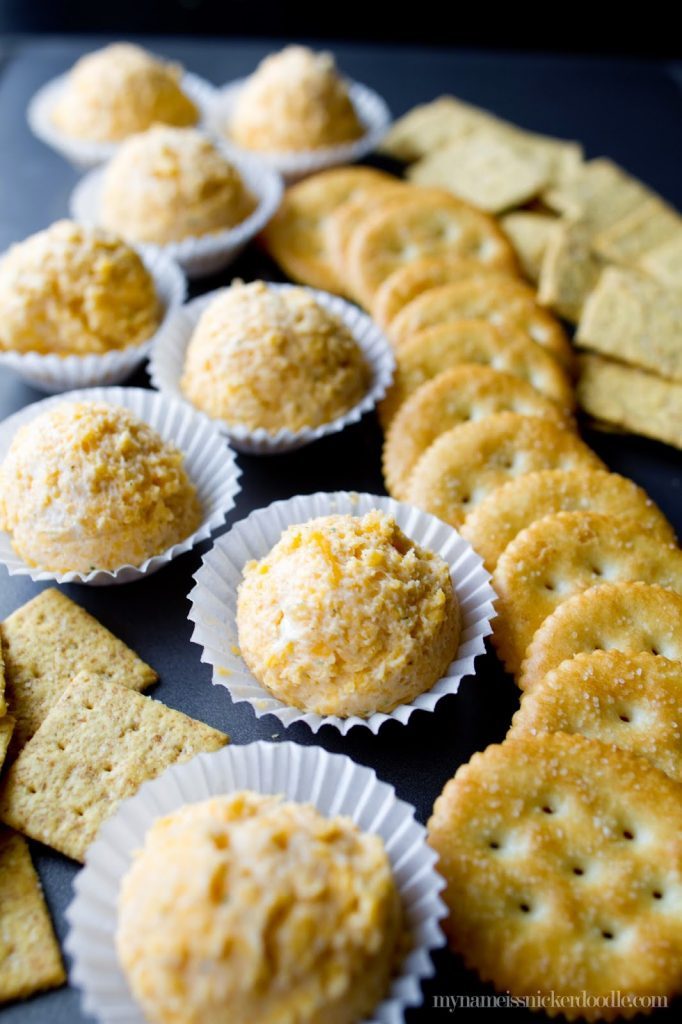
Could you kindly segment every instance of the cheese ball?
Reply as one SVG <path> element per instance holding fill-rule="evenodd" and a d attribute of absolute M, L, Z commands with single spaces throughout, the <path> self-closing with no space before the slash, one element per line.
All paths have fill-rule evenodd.
<path fill-rule="evenodd" d="M 367 391 L 372 374 L 362 352 L 349 330 L 325 309 L 303 287 L 278 292 L 260 281 L 247 284 L 238 281 L 211 302 L 199 320 L 187 349 L 181 388 L 188 400 L 210 416 L 253 429 L 262 428 L 272 434 L 283 428 L 296 431 L 330 422 L 356 405 Z"/>
<path fill-rule="evenodd" d="M 255 203 L 236 169 L 206 136 L 195 130 L 157 126 L 124 142 L 105 171 L 101 195 L 100 218 L 103 225 L 134 241 L 161 245 L 232 228 L 244 220 L 253 211 Z"/>
<path fill-rule="evenodd" d="M 84 140 L 102 142 L 117 142 L 156 123 L 184 126 L 196 124 L 199 119 L 198 109 L 181 88 L 182 69 L 179 65 L 162 61 L 134 44 L 117 43 L 90 54 L 77 61 L 68 76 L 66 86 L 52 113 L 53 123 L 68 136 Z"/>
<path fill-rule="evenodd" d="M 346 84 L 338 73 L 333 56 L 329 53 L 316 53 L 303 46 L 290 46 L 264 59 L 239 93 L 229 127 L 232 139 L 239 145 L 247 149 L 265 152 L 303 151 L 347 143 L 363 135 L 364 129 L 351 102 Z"/>
<path fill-rule="evenodd" d="M 441 678 L 456 655 L 460 633 L 460 615 L 447 564 L 439 555 L 415 545 L 388 514 L 375 510 L 363 516 L 332 515 L 289 527 L 266 557 L 246 564 L 238 593 L 237 620 L 240 654 L 256 678 L 271 694 L 288 705 L 323 715 L 366 717 L 376 712 L 390 712 L 401 703 L 409 703 Z"/>
<path fill-rule="evenodd" d="M 136 252 L 119 238 L 103 230 L 85 227 L 63 220 L 11 247 L 0 262 L 0 349 L 62 356 L 98 354 L 143 343 L 156 331 L 162 314 L 153 279 Z"/>
<path fill-rule="evenodd" d="M 150 1023 L 167 1024 L 352 1024 L 365 1018 L 386 994 L 401 932 L 401 908 L 391 866 L 380 837 L 360 832 L 349 818 L 326 819 L 311 806 L 245 791 L 186 806 L 153 824 L 120 889 L 116 943 L 119 959 L 133 993 Z"/>
<path fill-rule="evenodd" d="M 112 570 L 127 564 L 138 565 L 195 532 L 203 516 L 196 490 L 185 472 L 182 453 L 126 409 L 106 403 L 65 401 L 41 414 L 18 430 L 0 467 L 0 527 L 10 534 L 15 551 L 30 565 L 57 572 Z"/>

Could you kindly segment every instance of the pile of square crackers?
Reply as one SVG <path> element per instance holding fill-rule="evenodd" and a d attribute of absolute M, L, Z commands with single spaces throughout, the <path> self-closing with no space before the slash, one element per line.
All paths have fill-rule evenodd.
<path fill-rule="evenodd" d="M 576 326 L 575 341 L 580 350 L 578 400 L 585 411 L 599 424 L 620 428 L 682 447 L 682 217 L 647 186 L 607 159 L 584 160 L 580 144 L 532 133 L 450 96 L 446 96 L 414 109 L 396 123 L 383 144 L 383 152 L 410 164 L 406 176 L 416 184 L 447 188 L 457 196 L 495 215 L 517 249 L 525 273 L 538 288 L 538 301 Z"/>

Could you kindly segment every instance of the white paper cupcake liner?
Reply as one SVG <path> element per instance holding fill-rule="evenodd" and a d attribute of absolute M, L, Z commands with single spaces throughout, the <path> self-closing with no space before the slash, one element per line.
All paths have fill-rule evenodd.
<path fill-rule="evenodd" d="M 222 269 L 235 259 L 250 240 L 262 230 L 277 211 L 281 201 L 283 190 L 282 179 L 276 171 L 254 158 L 236 154 L 224 144 L 217 142 L 218 146 L 237 170 L 247 190 L 256 199 L 256 205 L 251 214 L 235 227 L 196 237 L 190 237 L 160 246 L 148 244 L 144 248 L 163 251 L 177 262 L 192 279 L 212 274 Z M 70 213 L 79 223 L 101 225 L 100 212 L 101 195 L 106 166 L 91 171 L 80 180 L 70 195 Z"/>
<path fill-rule="evenodd" d="M 346 80 L 349 96 L 360 122 L 365 128 L 364 134 L 358 139 L 347 143 L 304 151 L 292 151 L 272 153 L 249 151 L 278 171 L 290 183 L 312 174 L 331 167 L 358 161 L 376 149 L 386 133 L 391 122 L 391 113 L 384 99 L 372 89 L 358 82 Z M 217 90 L 208 121 L 209 128 L 218 138 L 227 138 L 232 146 L 240 152 L 248 152 L 229 139 L 229 127 L 237 97 L 249 79 L 243 78 L 229 83 Z"/>
<path fill-rule="evenodd" d="M 0 367 L 7 367 L 33 386 L 48 393 L 57 393 L 85 387 L 117 384 L 127 379 L 147 358 L 156 342 L 161 339 L 186 296 L 187 286 L 185 276 L 177 263 L 162 251 L 139 246 L 135 247 L 154 280 L 155 288 L 163 308 L 163 317 L 155 333 L 142 344 L 98 354 L 61 356 L 54 354 L 7 351 L 0 352 Z"/>
<path fill-rule="evenodd" d="M 144 1024 L 145 1018 L 132 997 L 116 955 L 117 900 L 121 882 L 153 821 L 186 804 L 245 789 L 264 794 L 281 794 L 286 799 L 312 804 L 324 815 L 350 817 L 362 831 L 381 836 L 390 859 L 410 932 L 411 946 L 386 996 L 364 1024 L 402 1024 L 405 1008 L 421 1003 L 421 981 L 434 974 L 430 952 L 445 944 L 440 922 L 447 911 L 439 895 L 445 884 L 435 870 L 436 855 L 427 845 L 425 828 L 415 820 L 412 806 L 396 798 L 394 788 L 379 780 L 372 769 L 354 764 L 347 755 L 331 754 L 318 747 L 303 747 L 289 742 L 273 744 L 262 741 L 243 746 L 230 746 L 211 754 L 200 754 L 185 764 L 172 767 L 155 780 L 145 783 L 135 796 L 125 801 L 101 830 L 86 854 L 86 864 L 74 882 L 74 898 L 66 913 L 70 930 L 64 946 L 72 959 L 71 982 L 82 990 L 82 1009 L 103 1024 Z"/>
<path fill-rule="evenodd" d="M 67 86 L 69 73 L 67 72 L 49 81 L 34 94 L 27 108 L 27 120 L 34 135 L 65 158 L 78 170 L 88 170 L 112 158 L 121 142 L 104 142 L 74 138 L 61 131 L 54 123 L 52 117 L 55 106 Z M 216 99 L 217 90 L 211 83 L 194 74 L 184 73 L 180 86 L 201 112 L 197 127 L 205 127 L 211 118 L 211 112 Z"/>
<path fill-rule="evenodd" d="M 96 586 L 105 586 L 130 582 L 151 574 L 207 538 L 223 524 L 240 490 L 239 479 L 241 472 L 229 447 L 211 420 L 180 402 L 147 389 L 110 387 L 84 389 L 34 402 L 0 423 L 0 463 L 4 459 L 18 429 L 61 402 L 95 401 L 123 406 L 154 428 L 164 440 L 172 442 L 182 451 L 187 474 L 196 487 L 204 514 L 199 529 L 161 554 L 151 557 L 138 566 L 124 565 L 112 571 L 101 569 L 86 573 L 74 571 L 59 573 L 28 565 L 13 549 L 9 533 L 0 530 L 0 563 L 4 564 L 10 575 L 26 575 L 35 581 L 54 580 L 59 583 L 80 583 Z"/>
<path fill-rule="evenodd" d="M 484 639 L 490 634 L 496 596 L 481 558 L 455 530 L 441 520 L 414 507 L 383 496 L 345 492 L 327 493 L 320 492 L 274 503 L 253 513 L 233 526 L 229 532 L 220 537 L 203 557 L 201 566 L 194 578 L 196 583 L 189 596 L 191 604 L 189 619 L 195 624 L 191 640 L 203 648 L 201 660 L 213 666 L 212 684 L 225 687 L 235 703 L 248 702 L 258 718 L 273 714 L 285 727 L 304 721 L 315 734 L 324 725 L 332 726 L 344 735 L 354 726 L 364 726 L 376 734 L 384 722 L 392 720 L 406 724 L 415 709 L 433 711 L 443 695 L 456 693 L 463 678 L 475 673 L 475 658 L 485 651 Z M 416 543 L 439 554 L 447 562 L 461 612 L 462 626 L 459 648 L 445 675 L 426 692 L 419 695 L 410 704 L 401 704 L 389 713 L 375 713 L 366 718 L 329 715 L 324 716 L 287 705 L 273 696 L 253 676 L 239 653 L 236 617 L 238 588 L 246 562 L 263 558 L 278 541 L 286 527 L 331 514 L 363 515 L 374 509 L 380 509 L 393 516 L 405 534 Z"/>
<path fill-rule="evenodd" d="M 237 450 L 250 454 L 269 455 L 295 450 L 326 436 L 340 431 L 357 421 L 383 398 L 392 381 L 395 364 L 393 349 L 383 333 L 371 319 L 356 307 L 335 295 L 313 289 L 305 288 L 321 306 L 344 323 L 362 350 L 371 370 L 371 380 L 368 389 L 360 401 L 345 413 L 326 423 L 294 432 L 284 428 L 273 434 L 262 428 L 253 430 L 242 424 L 232 424 L 220 419 L 214 420 Z M 153 386 L 162 392 L 187 401 L 180 386 L 187 348 L 197 323 L 208 305 L 226 289 L 218 289 L 190 301 L 175 314 L 159 345 L 155 346 L 150 359 L 149 371 Z M 274 291 L 285 292 L 302 286 L 268 283 L 268 287 Z"/>

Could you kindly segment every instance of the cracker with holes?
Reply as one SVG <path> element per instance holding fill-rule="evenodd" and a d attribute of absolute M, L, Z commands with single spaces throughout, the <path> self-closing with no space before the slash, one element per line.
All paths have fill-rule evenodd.
<path fill-rule="evenodd" d="M 578 324 L 587 298 L 596 285 L 604 268 L 604 261 L 591 249 L 591 229 L 582 221 L 565 221 L 555 228 L 547 244 L 541 267 L 538 288 L 538 301 L 572 323 Z"/>
<path fill-rule="evenodd" d="M 542 197 L 546 204 L 566 217 L 582 219 L 589 222 L 594 234 L 604 230 L 630 214 L 641 204 L 655 197 L 654 193 L 641 182 L 631 176 L 610 160 L 598 158 L 585 163 L 572 174 L 545 192 Z"/>
<path fill-rule="evenodd" d="M 575 594 L 605 582 L 636 581 L 659 585 L 682 594 L 682 551 L 672 542 L 644 533 L 637 520 L 585 511 L 558 512 L 538 520 L 521 532 L 507 547 L 498 561 L 493 576 L 493 585 L 497 595 L 493 642 L 508 671 L 517 673 L 530 643 L 541 624 L 562 603 Z"/>
<path fill-rule="evenodd" d="M 582 408 L 603 425 L 608 425 L 682 448 L 682 380 L 672 381 L 646 371 L 595 355 L 583 355 L 578 359 L 579 375 L 577 386 L 577 397 Z"/>
<path fill-rule="evenodd" d="M 489 572 L 493 572 L 502 553 L 518 534 L 536 521 L 562 511 L 592 511 L 612 517 L 625 517 L 637 524 L 642 533 L 657 537 L 665 543 L 674 543 L 675 535 L 672 527 L 664 515 L 643 490 L 630 480 L 615 473 L 589 469 L 555 470 L 550 469 L 524 475 L 507 483 L 483 500 L 467 517 L 460 531 L 482 557 Z"/>
<path fill-rule="evenodd" d="M 25 834 L 80 862 L 102 823 L 112 814 L 119 802 L 137 791 L 142 783 L 161 774 L 170 765 L 187 761 L 197 754 L 216 750 L 228 743 L 227 735 L 119 684 L 82 672 L 70 683 L 4 777 L 0 795 L 0 819 Z"/>
<path fill-rule="evenodd" d="M 371 307 L 379 287 L 397 269 L 418 258 L 448 253 L 476 261 L 485 267 L 513 271 L 517 268 L 516 258 L 511 245 L 493 218 L 443 191 L 415 188 L 406 193 L 404 201 L 398 204 L 390 204 L 367 217 L 353 235 L 348 250 L 347 264 L 352 277 L 352 292 L 367 308 Z"/>
<path fill-rule="evenodd" d="M 488 280 L 495 279 L 516 279 L 516 275 L 508 270 L 483 267 L 478 261 L 463 258 L 459 254 L 446 252 L 439 255 L 418 258 L 398 268 L 380 285 L 373 300 L 371 310 L 372 316 L 379 325 L 386 328 L 401 309 L 419 295 L 430 289 L 474 277 L 484 277 Z"/>
<path fill-rule="evenodd" d="M 531 691 L 525 694 L 507 735 L 508 739 L 545 732 L 575 733 L 606 742 L 640 755 L 678 782 L 682 782 L 682 663 L 648 653 L 627 654 L 613 650 L 579 654 L 564 662 L 545 676 Z"/>
<path fill-rule="evenodd" d="M 535 634 L 526 654 L 517 683 L 522 690 L 530 690 L 549 672 L 564 661 L 584 652 L 615 649 L 627 653 L 647 652 L 682 662 L 682 597 L 674 591 L 641 582 L 622 582 L 614 584 L 605 583 L 573 596 L 559 606 L 543 623 Z"/>
<path fill-rule="evenodd" d="M 439 857 L 439 869 L 446 882 L 444 898 L 451 914 L 445 926 L 452 947 L 464 957 L 466 963 L 500 991 L 517 995 L 568 997 L 560 1010 L 567 1019 L 611 1019 L 623 1014 L 623 1005 L 585 1005 L 582 994 L 607 1000 L 616 989 L 623 997 L 655 994 L 671 997 L 681 988 L 682 932 L 679 897 L 682 886 L 682 787 L 641 757 L 583 736 L 550 733 L 511 739 L 474 755 L 445 786 L 428 824 L 429 841 Z"/>
<path fill-rule="evenodd" d="M 0 626 L 5 661 L 7 698 L 17 725 L 11 747 L 16 751 L 31 738 L 73 677 L 81 670 L 139 691 L 146 689 L 158 679 L 157 673 L 120 640 L 82 608 L 56 589 L 47 589 L 12 613 Z"/>
<path fill-rule="evenodd" d="M 550 214 L 540 212 L 521 210 L 508 213 L 500 219 L 500 224 L 515 248 L 521 268 L 526 278 L 535 285 L 538 281 L 543 257 L 553 231 L 561 223 L 558 218 Z"/>
<path fill-rule="evenodd" d="M 44 990 L 61 986 L 67 980 L 60 952 L 39 880 L 32 863 L 28 846 L 25 839 L 7 829 L 0 829 L 0 1003 L 27 997 Z"/>
<path fill-rule="evenodd" d="M 388 205 L 400 202 L 407 189 L 405 183 L 396 179 L 386 182 L 378 182 L 374 185 L 366 187 L 360 195 L 343 203 L 329 214 L 322 225 L 328 257 L 333 267 L 338 281 L 346 294 L 350 295 L 350 275 L 347 268 L 348 250 L 354 232 L 370 214 L 380 208 L 385 209 Z"/>
<path fill-rule="evenodd" d="M 464 364 L 442 372 L 415 391 L 399 410 L 388 431 L 383 450 L 383 474 L 389 493 L 400 500 L 404 498 L 409 477 L 419 458 L 442 433 L 464 422 L 480 420 L 489 415 L 505 411 L 546 418 L 568 427 L 573 423 L 567 410 L 563 410 L 553 401 L 544 397 L 529 384 L 509 374 L 483 366 Z"/>
<path fill-rule="evenodd" d="M 515 477 L 542 469 L 559 468 L 603 469 L 603 463 L 574 433 L 551 421 L 510 412 L 502 412 L 471 423 L 465 423 L 442 434 L 420 458 L 410 476 L 406 489 L 406 500 L 458 528 L 468 514 L 490 493 Z"/>
<path fill-rule="evenodd" d="M 576 337 L 580 346 L 655 373 L 671 380 L 682 381 L 682 347 L 679 342 L 682 331 L 682 292 L 668 289 L 638 273 L 620 268 L 608 268 L 603 272 L 595 289 L 586 301 Z"/>
<path fill-rule="evenodd" d="M 379 185 L 395 182 L 395 178 L 375 169 L 363 167 L 341 167 L 321 172 L 306 178 L 287 189 L 278 212 L 265 229 L 262 236 L 266 249 L 290 278 L 303 284 L 329 291 L 339 290 L 340 286 L 327 246 L 324 227 L 327 218 L 338 206 L 363 194 L 365 190 L 374 189 Z"/>
<path fill-rule="evenodd" d="M 0 771 L 1 771 L 5 760 L 10 742 L 16 723 L 14 718 L 10 715 L 6 715 L 0 719 Z"/>
<path fill-rule="evenodd" d="M 456 196 L 490 213 L 497 214 L 526 203 L 539 194 L 548 183 L 549 175 L 545 162 L 537 158 L 533 152 L 516 143 L 512 134 L 504 135 L 494 131 L 479 129 L 460 139 L 453 140 L 426 155 L 408 169 L 408 179 L 420 186 L 441 187 L 450 191 Z"/>
<path fill-rule="evenodd" d="M 573 358 L 572 348 L 562 327 L 550 313 L 536 303 L 534 291 L 522 281 L 510 280 L 489 282 L 482 278 L 471 278 L 466 280 L 432 289 L 420 295 L 402 309 L 389 325 L 388 336 L 397 349 L 417 332 L 434 325 L 459 321 L 465 319 L 482 319 L 498 326 L 512 326 L 524 331 L 530 339 L 547 350 L 565 366 L 570 366 Z"/>
<path fill-rule="evenodd" d="M 512 326 L 497 327 L 483 320 L 464 320 L 458 322 L 435 325 L 418 332 L 402 345 L 396 353 L 396 368 L 392 385 L 378 408 L 380 423 L 386 429 L 401 406 L 420 386 L 442 372 L 464 363 L 482 365 L 512 375 L 529 384 L 538 392 L 556 403 L 563 409 L 572 410 L 574 403 L 573 388 L 567 374 L 556 360 L 545 350 L 530 340 L 523 331 Z"/>

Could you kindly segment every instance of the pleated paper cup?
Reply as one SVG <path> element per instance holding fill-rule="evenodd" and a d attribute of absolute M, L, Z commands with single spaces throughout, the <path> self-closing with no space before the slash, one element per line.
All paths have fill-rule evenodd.
<path fill-rule="evenodd" d="M 254 209 L 245 219 L 234 227 L 161 245 L 146 244 L 146 248 L 164 252 L 180 265 L 189 278 L 195 279 L 215 273 L 233 262 L 244 248 L 267 224 L 279 207 L 283 192 L 283 183 L 279 174 L 261 161 L 235 153 L 223 143 L 215 142 L 238 172 L 247 190 L 256 202 Z M 101 197 L 106 165 L 89 172 L 78 183 L 71 194 L 70 209 L 72 217 L 80 223 L 101 226 Z"/>
<path fill-rule="evenodd" d="M 195 624 L 191 640 L 202 647 L 201 660 L 212 666 L 212 683 L 226 688 L 235 703 L 249 702 L 258 718 L 272 714 L 285 727 L 304 721 L 315 734 L 323 726 L 332 726 L 344 735 L 354 726 L 364 726 L 376 734 L 389 719 L 405 724 L 416 709 L 433 711 L 443 695 L 457 693 L 462 678 L 475 674 L 475 658 L 485 652 L 484 638 L 491 633 L 495 594 L 480 556 L 454 529 L 441 520 L 414 507 L 383 496 L 345 492 L 328 493 L 320 492 L 274 503 L 249 515 L 216 541 L 203 558 L 190 597 L 189 619 Z M 408 704 L 401 704 L 389 713 L 377 712 L 368 717 L 325 715 L 307 712 L 278 700 L 255 679 L 239 653 L 237 624 L 237 594 L 245 563 L 265 557 L 288 527 L 332 514 L 362 515 L 376 508 L 392 515 L 405 534 L 415 543 L 440 555 L 448 565 L 463 622 L 457 654 L 442 678 Z"/>
<path fill-rule="evenodd" d="M 180 402 L 147 389 L 110 387 L 82 389 L 31 404 L 0 423 L 0 463 L 4 460 L 17 430 L 43 413 L 64 402 L 103 402 L 124 407 L 151 426 L 163 439 L 176 445 L 183 453 L 186 472 L 196 488 L 203 511 L 202 522 L 196 531 L 162 553 L 149 558 L 139 565 L 123 565 L 114 570 L 96 569 L 90 572 L 56 572 L 29 565 L 14 551 L 9 533 L 0 530 L 0 563 L 4 564 L 10 575 L 25 575 L 36 581 L 54 580 L 59 583 L 81 583 L 94 586 L 105 586 L 127 583 L 152 574 L 208 537 L 224 523 L 240 489 L 239 480 L 240 472 L 233 453 L 211 420 Z"/>
<path fill-rule="evenodd" d="M 386 133 L 391 122 L 391 113 L 384 99 L 368 86 L 346 79 L 349 97 L 364 131 L 360 138 L 343 144 L 301 151 L 282 151 L 273 153 L 257 151 L 258 158 L 275 169 L 290 183 L 325 169 L 354 162 L 360 160 L 376 149 Z M 249 78 L 241 78 L 225 85 L 217 91 L 208 122 L 210 130 L 219 138 L 227 138 L 231 145 L 243 152 L 257 152 L 245 150 L 230 139 L 230 126 L 236 102 Z"/>
<path fill-rule="evenodd" d="M 318 426 L 294 431 L 283 428 L 272 434 L 262 428 L 256 429 L 219 419 L 215 421 L 238 451 L 258 455 L 272 455 L 301 448 L 323 437 L 340 431 L 359 420 L 383 398 L 392 381 L 395 364 L 393 349 L 383 333 L 369 317 L 350 303 L 326 292 L 305 288 L 326 311 L 340 319 L 350 332 L 361 349 L 371 370 L 370 384 L 362 399 L 347 411 L 333 420 Z M 159 345 L 154 347 L 149 368 L 152 384 L 163 393 L 187 400 L 180 387 L 187 348 L 203 311 L 226 289 L 219 289 L 190 301 L 177 312 Z M 284 293 L 300 286 L 267 283 L 269 289 Z"/>
<path fill-rule="evenodd" d="M 121 142 L 107 142 L 75 138 L 61 131 L 53 120 L 53 112 L 68 84 L 69 73 L 67 72 L 49 81 L 34 94 L 27 109 L 27 118 L 29 126 L 34 135 L 68 161 L 78 170 L 85 171 L 106 162 L 114 155 Z M 181 79 L 181 87 L 201 113 L 197 127 L 205 126 L 211 120 L 211 111 L 216 99 L 217 90 L 211 83 L 196 75 L 186 72 Z"/>
<path fill-rule="evenodd" d="M 162 338 L 185 299 L 187 287 L 185 276 L 177 263 L 162 251 L 141 246 L 135 247 L 154 281 L 155 289 L 163 310 L 162 319 L 156 331 L 144 343 L 100 354 L 58 356 L 53 353 L 2 351 L 0 355 L 0 367 L 7 367 L 35 388 L 53 394 L 80 388 L 118 384 L 130 377 L 147 359 L 155 344 Z"/>
<path fill-rule="evenodd" d="M 315 806 L 323 815 L 350 817 L 363 832 L 380 835 L 390 859 L 410 933 L 411 945 L 385 998 L 363 1024 L 403 1024 L 405 1008 L 421 1003 L 421 982 L 434 974 L 431 951 L 445 945 L 440 922 L 446 911 L 439 894 L 445 885 L 435 869 L 436 856 L 427 844 L 425 828 L 415 820 L 413 807 L 397 798 L 393 787 L 379 780 L 372 769 L 354 764 L 349 757 L 291 743 L 270 744 L 262 741 L 243 746 L 229 746 L 214 753 L 199 755 L 183 765 L 171 767 L 160 777 L 143 785 L 136 795 L 122 803 L 114 816 L 105 823 L 86 855 L 86 865 L 74 881 L 75 896 L 66 914 L 70 929 L 65 946 L 72 959 L 71 982 L 81 990 L 83 1010 L 102 1024 L 144 1024 L 145 1019 L 129 990 L 116 955 L 117 902 L 121 882 L 153 821 L 188 804 L 246 789 Z"/>

